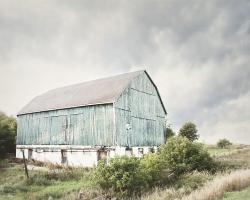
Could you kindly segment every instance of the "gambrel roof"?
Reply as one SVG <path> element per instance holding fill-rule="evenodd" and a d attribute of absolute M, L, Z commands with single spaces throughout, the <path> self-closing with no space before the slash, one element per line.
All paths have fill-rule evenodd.
<path fill-rule="evenodd" d="M 134 78 L 143 73 L 147 74 L 153 84 L 154 84 L 149 76 L 146 71 L 142 70 L 141 71 L 137 71 L 118 75 L 110 77 L 95 80 L 81 83 L 55 89 L 49 91 L 43 94 L 36 97 L 23 108 L 18 114 L 19 115 L 30 113 L 46 111 L 77 107 L 92 105 L 104 104 L 113 103 L 117 100 L 124 90 L 130 83 Z M 161 101 L 164 111 L 166 112 L 163 104 Z"/>

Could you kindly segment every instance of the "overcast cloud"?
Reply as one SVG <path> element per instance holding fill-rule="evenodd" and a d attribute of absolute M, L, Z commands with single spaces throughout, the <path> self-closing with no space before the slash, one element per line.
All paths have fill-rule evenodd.
<path fill-rule="evenodd" d="M 140 69 L 146 69 L 149 73 L 158 87 L 168 112 L 168 121 L 176 131 L 185 121 L 192 121 L 196 123 L 202 140 L 210 143 L 224 137 L 240 143 L 250 143 L 250 1 L 245 0 L 176 1 L 143 0 L 129 1 L 110 0 L 98 1 L 73 0 L 69 1 L 57 0 L 24 1 L 0 0 L 0 109 L 8 114 L 16 115 L 19 110 L 35 96 L 53 88 L 84 81 Z"/>

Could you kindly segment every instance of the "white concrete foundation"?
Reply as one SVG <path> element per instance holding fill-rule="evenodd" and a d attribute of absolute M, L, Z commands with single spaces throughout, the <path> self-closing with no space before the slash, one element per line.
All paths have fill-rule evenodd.
<path fill-rule="evenodd" d="M 119 146 L 106 148 L 94 147 L 75 146 L 71 147 L 70 146 L 54 145 L 45 145 L 47 146 L 41 145 L 17 145 L 16 154 L 16 158 L 23 158 L 22 150 L 24 150 L 25 158 L 27 159 L 31 159 L 43 162 L 49 162 L 53 164 L 61 164 L 78 167 L 93 167 L 97 165 L 99 159 L 108 159 L 113 158 L 119 156 L 133 156 L 141 158 L 146 154 L 152 152 L 152 149 L 156 149 L 158 147 L 134 147 L 130 148 L 122 147 L 117 147 Z"/>

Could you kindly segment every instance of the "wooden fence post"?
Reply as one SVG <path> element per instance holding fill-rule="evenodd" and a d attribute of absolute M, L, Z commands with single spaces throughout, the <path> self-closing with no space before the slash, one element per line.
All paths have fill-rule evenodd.
<path fill-rule="evenodd" d="M 29 178 L 27 166 L 25 158 L 24 150 L 22 148 L 23 159 L 25 170 L 26 177 Z"/>

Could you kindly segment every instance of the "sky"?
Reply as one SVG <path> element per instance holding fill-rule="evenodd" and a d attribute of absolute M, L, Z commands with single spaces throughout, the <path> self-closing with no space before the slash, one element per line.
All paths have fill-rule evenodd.
<path fill-rule="evenodd" d="M 190 121 L 196 124 L 200 135 L 200 140 L 207 143 L 214 143 L 221 138 L 227 138 L 236 143 L 250 143 L 250 0 L 211 0 L 207 1 L 193 0 L 188 1 L 182 0 L 105 0 L 101 1 L 93 0 L 40 0 L 36 1 L 26 0 L 0 0 L 0 109 L 9 115 L 15 116 L 20 109 L 34 97 L 48 90 L 63 86 L 127 72 L 144 69 L 149 73 L 159 90 L 168 113 L 167 121 L 176 132 L 185 122 Z"/>

